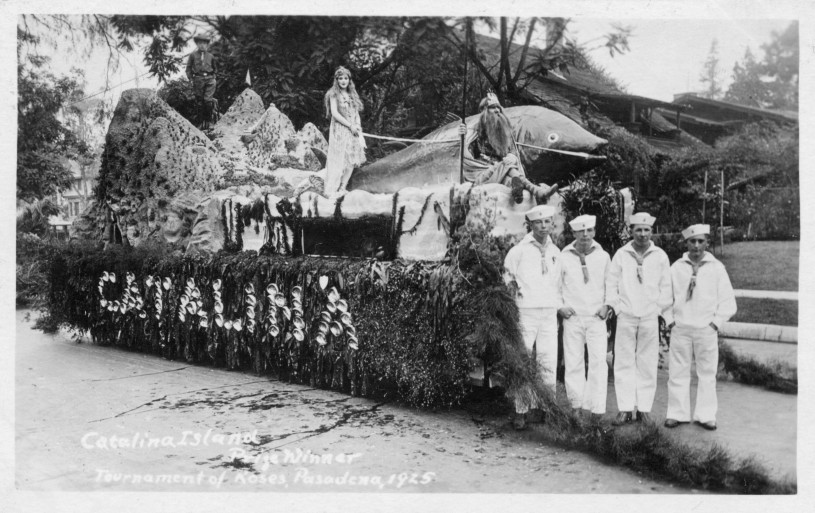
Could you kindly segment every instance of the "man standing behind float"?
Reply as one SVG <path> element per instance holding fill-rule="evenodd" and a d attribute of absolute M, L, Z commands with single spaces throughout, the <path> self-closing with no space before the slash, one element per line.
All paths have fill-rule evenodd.
<path fill-rule="evenodd" d="M 671 268 L 674 295 L 673 320 L 668 319 L 671 330 L 671 340 L 669 356 L 668 406 L 665 427 L 672 428 L 691 420 L 690 399 L 690 379 L 691 362 L 695 356 L 698 385 L 693 419 L 705 429 L 715 430 L 717 409 L 716 378 L 718 363 L 718 330 L 737 310 L 734 292 L 724 265 L 706 250 L 709 243 L 710 226 L 700 224 L 689 227 L 682 232 L 688 251 Z"/>
<path fill-rule="evenodd" d="M 565 367 L 565 383 L 567 395 L 573 407 L 587 410 L 593 414 L 602 415 L 606 410 L 608 371 L 606 355 L 608 337 L 605 320 L 610 309 L 606 306 L 605 283 L 610 262 L 609 254 L 594 240 L 596 216 L 580 215 L 569 223 L 576 240 L 562 250 L 560 258 L 559 294 L 561 305 L 558 312 L 563 319 L 563 343 Z M 588 352 L 588 378 L 585 371 L 584 346 Z"/>
<path fill-rule="evenodd" d="M 213 106 L 213 97 L 216 87 L 216 73 L 217 69 L 215 59 L 212 53 L 208 52 L 210 41 L 210 35 L 203 34 L 194 36 L 197 49 L 189 56 L 186 68 L 186 76 L 192 82 L 196 105 L 197 126 L 202 129 L 208 129 Z"/>
<path fill-rule="evenodd" d="M 560 251 L 549 236 L 554 226 L 555 207 L 546 205 L 539 205 L 526 212 L 525 217 L 529 232 L 524 238 L 507 253 L 504 264 L 505 271 L 504 280 L 515 297 L 520 316 L 520 325 L 526 348 L 535 353 L 544 384 L 554 393 L 556 389 L 556 371 L 558 351 L 557 336 L 557 314 L 558 300 L 557 285 L 559 272 L 558 268 Z M 526 425 L 526 415 L 529 409 L 539 405 L 521 404 L 516 400 L 516 414 L 513 422 L 515 429 L 524 429 Z"/>
<path fill-rule="evenodd" d="M 670 308 L 672 301 L 672 292 L 669 260 L 665 252 L 651 242 L 654 217 L 647 213 L 636 213 L 628 219 L 633 240 L 618 250 L 612 259 L 606 285 L 606 303 L 617 315 L 614 356 L 614 387 L 619 412 L 612 424 L 619 425 L 632 422 L 635 408 L 638 421 L 649 421 L 656 389 L 659 352 L 659 325 L 658 316 Z"/>

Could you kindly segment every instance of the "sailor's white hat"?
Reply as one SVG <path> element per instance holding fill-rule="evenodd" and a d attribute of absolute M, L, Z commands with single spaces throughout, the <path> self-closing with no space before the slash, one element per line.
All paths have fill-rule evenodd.
<path fill-rule="evenodd" d="M 550 218 L 555 215 L 555 207 L 547 205 L 538 205 L 525 213 L 525 217 L 529 222 L 541 219 Z"/>
<path fill-rule="evenodd" d="M 656 220 L 656 218 L 647 213 L 641 212 L 633 215 L 629 217 L 629 226 L 634 225 L 643 225 L 652 226 Z"/>
<path fill-rule="evenodd" d="M 710 235 L 710 225 L 706 224 L 696 224 L 690 226 L 681 232 L 684 239 L 686 240 L 693 236 L 702 235 Z"/>
<path fill-rule="evenodd" d="M 583 214 L 577 217 L 568 223 L 573 231 L 579 231 L 588 229 L 596 227 L 596 216 Z"/>

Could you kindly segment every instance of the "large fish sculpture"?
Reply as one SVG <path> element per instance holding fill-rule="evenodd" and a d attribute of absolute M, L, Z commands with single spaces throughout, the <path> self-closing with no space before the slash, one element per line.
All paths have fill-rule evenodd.
<path fill-rule="evenodd" d="M 593 135 L 565 116 L 552 110 L 537 106 L 518 106 L 503 109 L 512 125 L 522 164 L 529 179 L 536 183 L 565 185 L 578 176 L 603 162 L 604 157 L 598 154 L 607 144 L 606 140 Z M 405 187 L 424 187 L 448 183 L 458 183 L 460 172 L 460 137 L 458 133 L 458 122 L 452 122 L 440 128 L 404 149 L 354 171 L 347 186 L 348 190 L 362 190 L 374 193 L 393 193 Z M 480 114 L 466 117 L 468 131 L 465 148 L 475 139 Z M 472 158 L 469 151 L 465 151 L 465 176 L 471 176 L 485 166 Z"/>

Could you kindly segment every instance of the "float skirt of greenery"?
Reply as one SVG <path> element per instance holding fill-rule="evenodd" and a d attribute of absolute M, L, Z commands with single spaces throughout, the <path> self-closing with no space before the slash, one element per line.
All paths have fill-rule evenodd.
<path fill-rule="evenodd" d="M 263 256 L 251 251 L 205 255 L 181 255 L 156 246 L 102 250 L 88 245 L 65 244 L 51 254 L 45 323 L 89 333 L 95 343 L 118 346 L 200 364 L 274 374 L 288 380 L 365 396 L 395 396 L 420 407 L 456 405 L 465 395 L 470 373 L 487 351 L 514 362 L 524 361 L 525 350 L 517 332 L 512 345 L 501 339 L 501 350 L 489 350 L 484 346 L 494 325 L 515 326 L 518 312 L 504 289 L 492 289 L 492 294 L 469 285 L 450 263 L 382 262 L 370 259 Z M 516 376 L 515 389 L 535 398 L 522 376 L 534 381 L 535 375 L 526 370 Z M 504 304 L 494 316 L 490 311 L 498 304 Z"/>

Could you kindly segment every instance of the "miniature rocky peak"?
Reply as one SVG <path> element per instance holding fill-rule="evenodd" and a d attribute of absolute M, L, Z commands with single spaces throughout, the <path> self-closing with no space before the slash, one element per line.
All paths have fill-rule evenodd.
<path fill-rule="evenodd" d="M 99 190 L 105 202 L 96 203 L 74 224 L 78 237 L 93 239 L 113 239 L 116 231 L 130 244 L 137 245 L 149 239 L 157 239 L 184 247 L 195 237 L 197 246 L 211 248 L 202 238 L 204 233 L 217 234 L 218 215 L 210 212 L 212 198 L 233 195 L 239 190 L 254 200 L 269 192 L 284 197 L 290 195 L 296 185 L 322 167 L 319 157 L 327 152 L 327 141 L 315 126 L 309 123 L 298 133 L 289 119 L 273 105 L 264 110 L 262 99 L 251 89 L 245 90 L 224 114 L 207 137 L 149 89 L 134 89 L 123 92 L 109 126 L 99 179 Z M 250 133 L 254 136 L 247 142 L 245 136 Z M 197 227 L 197 236 L 193 237 L 193 227 Z"/>
<path fill-rule="evenodd" d="M 246 161 L 247 147 L 241 140 L 241 136 L 250 131 L 265 112 L 263 101 L 259 95 L 248 87 L 240 94 L 229 108 L 221 117 L 212 130 L 211 134 L 215 144 L 221 152 L 222 157 L 226 157 L 237 163 Z"/>
<path fill-rule="evenodd" d="M 326 153 L 328 144 L 324 137 L 316 127 L 310 123 L 306 124 L 300 132 L 295 131 L 294 126 L 287 116 L 280 111 L 272 104 L 244 136 L 243 140 L 247 148 L 247 164 L 258 170 L 274 170 L 280 168 L 286 168 L 310 171 L 316 171 L 324 167 L 318 157 L 319 152 Z M 313 152 L 310 148 L 316 148 L 318 153 Z"/>
<path fill-rule="evenodd" d="M 210 191 L 215 190 L 224 171 L 217 158 L 218 150 L 207 137 L 156 95 L 154 91 L 147 89 L 134 89 L 123 92 L 109 127 L 99 179 L 107 200 L 115 202 L 125 198 L 171 198 L 181 191 L 193 190 Z"/>

